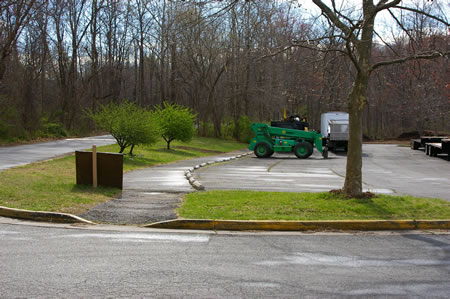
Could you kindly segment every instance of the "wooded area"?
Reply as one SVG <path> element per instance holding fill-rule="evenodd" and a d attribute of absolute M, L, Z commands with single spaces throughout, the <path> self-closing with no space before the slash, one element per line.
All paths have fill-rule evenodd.
<path fill-rule="evenodd" d="M 0 3 L 0 139 L 37 137 L 63 129 L 75 133 L 87 133 L 95 127 L 85 114 L 86 109 L 96 110 L 102 105 L 128 99 L 143 107 L 153 107 L 167 101 L 190 107 L 197 115 L 198 132 L 202 135 L 238 135 L 239 118 L 246 117 L 253 121 L 265 121 L 280 117 L 284 107 L 292 113 L 308 116 L 311 128 L 319 129 L 320 114 L 329 111 L 348 111 L 347 99 L 356 74 L 350 58 L 344 53 L 349 44 L 326 19 L 314 16 L 302 7 L 303 1 L 235 1 L 119 0 L 5 0 Z M 392 138 L 409 131 L 450 131 L 450 113 L 448 67 L 448 57 L 439 53 L 448 52 L 448 28 L 430 15 L 447 18 L 438 1 L 416 1 L 415 10 L 389 10 L 393 21 L 385 26 L 383 34 L 376 32 L 371 53 L 372 63 L 411 57 L 419 53 L 435 53 L 435 59 L 405 59 L 404 63 L 387 65 L 373 70 L 369 84 L 367 104 L 363 111 L 363 134 L 373 139 Z M 362 14 L 350 6 L 343 15 L 348 16 Z"/>

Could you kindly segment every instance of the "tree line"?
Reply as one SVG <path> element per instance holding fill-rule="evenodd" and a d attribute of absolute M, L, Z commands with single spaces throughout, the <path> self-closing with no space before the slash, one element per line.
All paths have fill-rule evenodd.
<path fill-rule="evenodd" d="M 0 139 L 19 137 L 27 138 L 60 132 L 83 133 L 94 129 L 94 124 L 85 111 L 98 111 L 104 105 L 131 101 L 140 107 L 152 108 L 166 101 L 190 108 L 196 115 L 196 127 L 199 135 L 242 137 L 242 128 L 247 126 L 246 121 L 266 121 L 282 117 L 283 109 L 308 117 L 311 128 L 320 129 L 320 114 L 329 111 L 348 111 L 347 101 L 356 73 L 349 56 L 344 54 L 349 44 L 332 23 L 305 10 L 300 1 L 193 1 L 161 0 L 5 0 L 0 3 Z M 372 72 L 367 93 L 368 103 L 362 112 L 363 134 L 374 139 L 395 137 L 405 132 L 430 130 L 437 131 L 450 131 L 450 104 L 448 98 L 448 57 L 443 55 L 434 59 L 405 59 L 404 63 L 387 65 Z M 394 21 L 384 26 L 385 33 L 375 35 L 371 55 L 374 63 L 414 56 L 417 52 L 448 51 L 448 30 L 434 16 L 446 17 L 436 2 L 416 1 L 414 9 L 404 11 L 400 14 L 390 11 Z M 349 17 L 359 11 L 344 11 Z"/>

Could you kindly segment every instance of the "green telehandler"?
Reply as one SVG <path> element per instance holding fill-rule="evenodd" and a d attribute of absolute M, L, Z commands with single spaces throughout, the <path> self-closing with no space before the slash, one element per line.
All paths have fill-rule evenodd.
<path fill-rule="evenodd" d="M 256 136 L 250 141 L 249 150 L 253 150 L 256 156 L 260 158 L 270 157 L 274 152 L 288 153 L 293 152 L 299 158 L 308 158 L 313 152 L 314 145 L 324 158 L 328 158 L 328 149 L 322 145 L 322 138 L 321 134 L 314 131 L 305 131 L 293 129 L 277 127 L 273 127 L 263 123 L 252 123 L 251 128 Z"/>

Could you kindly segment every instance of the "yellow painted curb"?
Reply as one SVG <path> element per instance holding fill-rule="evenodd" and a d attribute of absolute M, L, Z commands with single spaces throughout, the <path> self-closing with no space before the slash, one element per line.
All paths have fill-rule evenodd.
<path fill-rule="evenodd" d="M 77 216 L 69 214 L 63 213 L 47 212 L 37 211 L 33 211 L 17 209 L 0 206 L 0 216 L 19 219 L 47 222 L 62 223 L 77 223 L 94 224 L 94 223 Z"/>
<path fill-rule="evenodd" d="M 218 220 L 200 220 L 178 219 L 174 220 L 161 222 L 144 225 L 144 227 L 153 228 L 182 229 L 211 230 L 255 230 L 278 231 L 306 231 L 329 230 L 356 231 L 396 230 L 435 229 L 442 229 L 446 230 L 450 229 L 450 220 L 360 220 L 313 221 L 252 221 Z"/>

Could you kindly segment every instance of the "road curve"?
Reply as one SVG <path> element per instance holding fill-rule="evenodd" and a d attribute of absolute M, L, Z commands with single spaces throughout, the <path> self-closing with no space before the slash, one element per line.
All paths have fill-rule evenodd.
<path fill-rule="evenodd" d="M 71 153 L 77 150 L 81 150 L 89 148 L 94 145 L 101 146 L 116 143 L 115 139 L 109 135 L 104 135 L 100 136 L 97 136 L 81 138 L 71 138 L 49 142 L 14 146 L 0 147 L 0 171 L 10 168 L 24 165 L 35 162 L 49 159 L 66 154 Z"/>

